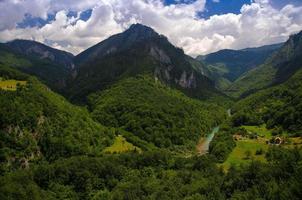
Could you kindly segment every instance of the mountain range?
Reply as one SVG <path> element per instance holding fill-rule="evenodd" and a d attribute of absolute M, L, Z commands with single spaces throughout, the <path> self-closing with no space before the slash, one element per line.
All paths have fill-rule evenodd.
<path fill-rule="evenodd" d="M 264 62 L 269 56 L 280 48 L 284 43 L 279 43 L 281 44 L 268 45 L 256 48 L 249 48 L 240 50 L 236 50 L 226 49 L 206 55 L 202 56 L 198 56 L 195 58 L 205 64 L 210 78 L 214 79 L 217 87 L 223 90 L 227 88 L 233 82 L 245 73 L 251 70 Z"/>
<path fill-rule="evenodd" d="M 5 43 L 0 43 L 0 199 L 188 199 L 299 199 L 301 192 L 302 96 L 302 32 L 291 36 L 285 43 L 276 44 L 239 50 L 227 49 L 194 58 L 186 55 L 182 49 L 175 46 L 165 37 L 151 28 L 141 24 L 133 24 L 126 30 L 100 42 L 76 55 L 50 47 L 39 42 L 19 39 Z"/>

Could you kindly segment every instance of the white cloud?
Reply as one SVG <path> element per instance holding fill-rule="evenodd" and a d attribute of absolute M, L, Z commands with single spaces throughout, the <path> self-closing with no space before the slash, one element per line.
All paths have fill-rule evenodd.
<path fill-rule="evenodd" d="M 207 19 L 198 18 L 197 13 L 203 11 L 205 6 L 205 0 L 199 0 L 189 4 L 164 5 L 161 0 L 90 0 L 86 1 L 74 0 L 35 0 L 28 2 L 30 0 L 14 0 L 6 1 L 0 2 L 0 20 L 6 22 L 0 25 L 0 41 L 7 41 L 17 38 L 34 39 L 41 42 L 52 41 L 53 47 L 67 50 L 72 52 L 77 53 L 94 44 L 114 34 L 125 30 L 130 24 L 138 22 L 152 27 L 160 33 L 166 35 L 172 43 L 184 49 L 186 53 L 194 56 L 199 54 L 203 54 L 226 48 L 244 48 L 250 46 L 257 46 L 285 41 L 289 35 L 302 29 L 302 7 L 295 7 L 291 5 L 286 6 L 280 10 L 271 7 L 268 0 L 257 0 L 250 5 L 244 5 L 241 9 L 241 13 L 237 15 L 233 14 L 215 15 Z M 34 16 L 43 17 L 49 13 L 56 13 L 55 20 L 40 28 L 37 27 L 22 29 L 14 27 L 16 23 L 22 21 L 24 13 L 30 13 Z M 90 8 L 92 9 L 92 14 L 88 21 L 79 20 L 77 16 L 72 18 L 67 17 L 68 10 L 77 11 L 79 16 L 80 12 Z M 7 5 L 5 13 L 1 12 L 3 5 Z M 38 12 L 37 7 L 41 8 Z"/>

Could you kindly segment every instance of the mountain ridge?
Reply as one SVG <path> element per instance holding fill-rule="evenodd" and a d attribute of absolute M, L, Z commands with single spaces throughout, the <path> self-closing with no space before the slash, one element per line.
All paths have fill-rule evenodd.
<path fill-rule="evenodd" d="M 86 96 L 91 92 L 95 92 L 104 88 L 121 79 L 147 73 L 152 75 L 155 78 L 170 86 L 181 90 L 187 94 L 192 96 L 194 92 L 199 96 L 203 96 L 203 93 L 219 93 L 215 88 L 212 81 L 201 72 L 202 64 L 196 63 L 192 64 L 192 58 L 184 54 L 183 50 L 172 45 L 167 38 L 155 32 L 152 28 L 139 24 L 135 24 L 125 31 L 121 33 L 114 35 L 103 41 L 93 46 L 75 57 L 77 66 L 75 75 L 73 80 L 70 84 L 71 89 L 68 91 L 70 96 Z"/>
<path fill-rule="evenodd" d="M 262 63 L 277 50 L 280 48 L 283 43 L 278 44 L 268 45 L 254 48 L 247 48 L 239 50 L 227 49 L 220 50 L 216 52 L 206 55 L 202 56 L 198 56 L 196 59 L 203 63 L 208 70 L 208 76 L 215 80 L 217 87 L 224 91 L 231 83 L 235 81 L 243 74 L 253 69 Z"/>
<path fill-rule="evenodd" d="M 248 72 L 244 74 L 240 77 L 227 89 L 227 93 L 236 97 L 243 97 L 248 95 L 258 90 L 266 88 L 271 86 L 280 84 L 284 82 L 290 78 L 294 73 L 300 69 L 302 65 L 302 61 L 301 57 L 302 53 L 302 31 L 297 34 L 290 36 L 286 43 L 277 51 L 262 64 Z"/>

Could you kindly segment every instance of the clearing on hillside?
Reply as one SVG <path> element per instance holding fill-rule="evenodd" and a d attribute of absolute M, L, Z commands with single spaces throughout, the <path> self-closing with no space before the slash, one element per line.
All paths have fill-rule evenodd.
<path fill-rule="evenodd" d="M 107 147 L 104 151 L 104 152 L 111 153 L 121 153 L 126 152 L 135 151 L 139 153 L 143 152 L 142 151 L 139 147 L 137 147 L 130 143 L 126 141 L 126 140 L 122 135 L 118 135 L 115 139 L 114 143 L 109 147 Z"/>
<path fill-rule="evenodd" d="M 272 130 L 267 129 L 265 125 L 260 125 L 262 126 L 242 126 L 242 129 L 243 127 L 246 131 L 254 133 L 257 133 L 258 136 L 263 137 L 267 139 L 270 139 L 272 136 Z"/>
<path fill-rule="evenodd" d="M 224 169 L 228 169 L 232 165 L 237 166 L 243 164 L 248 164 L 252 159 L 254 160 L 258 160 L 264 162 L 266 162 L 265 155 L 266 152 L 269 146 L 270 145 L 265 144 L 264 142 L 252 139 L 245 139 L 247 140 L 236 141 L 236 146 L 228 157 L 227 159 L 222 165 Z M 256 155 L 256 151 L 261 151 L 261 154 Z"/>
<path fill-rule="evenodd" d="M 26 85 L 27 82 L 25 81 L 20 81 L 12 79 L 8 80 L 3 80 L 1 77 L 0 80 L 0 89 L 5 90 L 12 91 L 16 91 L 18 83 L 20 85 Z"/>

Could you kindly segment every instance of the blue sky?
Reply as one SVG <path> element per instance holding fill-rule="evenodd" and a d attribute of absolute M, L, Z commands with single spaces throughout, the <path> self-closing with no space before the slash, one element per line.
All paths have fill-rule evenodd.
<path fill-rule="evenodd" d="M 200 14 L 200 17 L 208 18 L 213 15 L 218 15 L 230 13 L 239 14 L 240 12 L 241 7 L 245 4 L 251 4 L 251 0 L 209 0 L 207 1 L 206 2 L 205 11 Z M 292 4 L 298 6 L 298 5 L 302 5 L 302 0 L 271 0 L 271 5 L 276 8 L 281 8 L 286 5 L 288 4 Z M 165 0 L 166 5 L 181 3 L 188 3 L 193 1 L 187 0 Z"/>
<path fill-rule="evenodd" d="M 229 13 L 239 14 L 240 12 L 241 7 L 245 4 L 250 4 L 251 2 L 251 0 L 221 0 L 217 1 L 209 0 L 206 3 L 206 4 L 204 12 L 200 13 L 200 17 L 208 18 L 211 16 L 216 14 L 217 15 Z M 181 1 L 169 0 L 165 0 L 165 3 L 168 5 L 172 4 L 176 4 L 180 2 L 183 3 L 190 2 L 188 1 Z"/>
<path fill-rule="evenodd" d="M 289 36 L 302 30 L 302 0 L 175 0 L 84 0 L 24 0 L 20 1 L 0 0 L 0 42 L 6 42 L 17 38 L 34 40 L 77 54 L 88 47 L 128 28 L 132 23 L 141 23 L 153 28 L 158 32 L 167 36 L 173 44 L 184 49 L 187 54 L 194 56 L 213 52 L 225 48 L 237 49 L 264 45 L 286 41 Z"/>
<path fill-rule="evenodd" d="M 214 15 L 220 15 L 230 13 L 239 14 L 241 9 L 244 4 L 251 4 L 251 0 L 208 0 L 206 2 L 204 11 L 199 13 L 198 12 L 198 17 L 207 19 Z M 26 15 L 23 21 L 16 25 L 21 28 L 30 27 L 41 27 L 45 25 L 51 21 L 55 19 L 55 14 L 48 14 L 47 19 L 43 19 L 38 17 L 33 17 L 30 15 Z M 271 0 L 273 6 L 279 8 L 280 8 L 290 3 L 294 5 L 302 5 L 302 0 Z M 194 0 L 166 0 L 163 2 L 167 5 L 178 4 L 182 3 L 187 4 L 194 2 Z M 90 18 L 92 10 L 89 9 L 81 13 L 80 19 L 86 21 Z M 68 14 L 69 17 L 76 16 L 77 12 L 70 11 Z"/>

